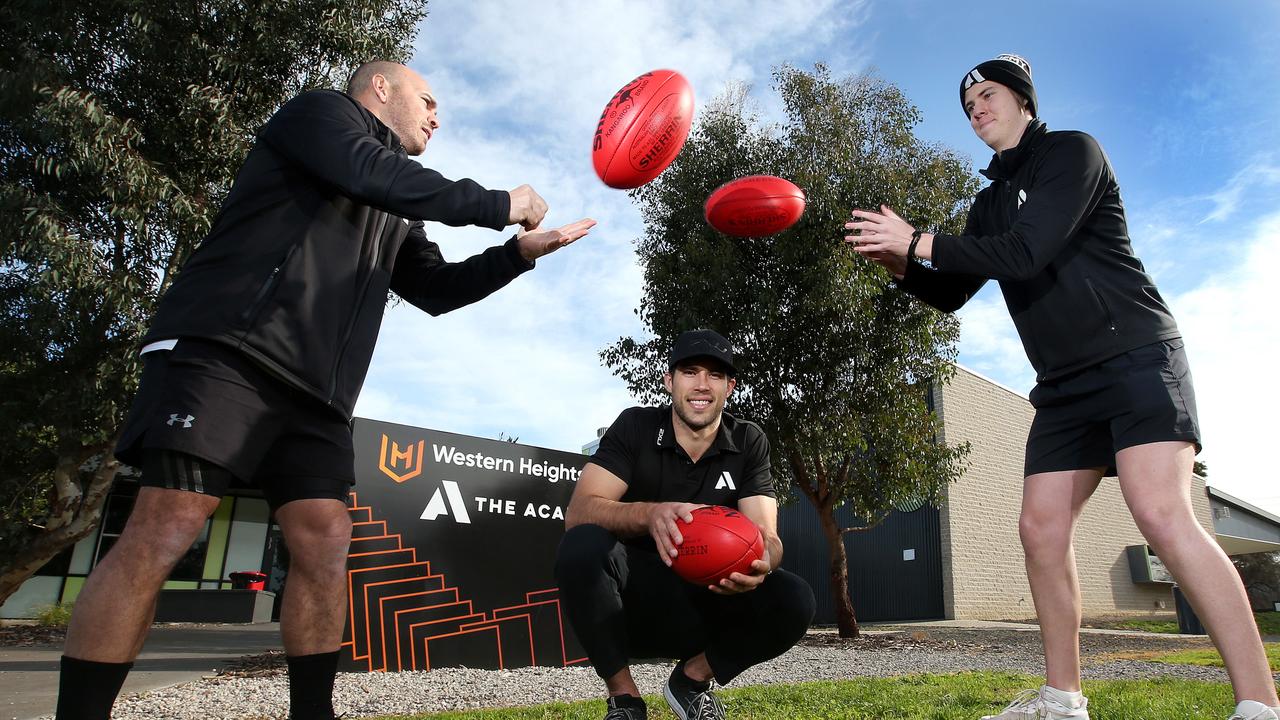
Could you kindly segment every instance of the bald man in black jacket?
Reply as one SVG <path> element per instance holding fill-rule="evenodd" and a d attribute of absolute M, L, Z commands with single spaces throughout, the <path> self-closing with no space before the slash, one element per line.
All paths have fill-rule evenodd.
<path fill-rule="evenodd" d="M 268 122 L 247 158 L 208 236 L 164 295 L 143 344 L 144 369 L 141 384 L 116 450 L 118 459 L 143 470 L 140 490 L 127 526 L 115 546 L 89 577 L 77 600 L 65 648 L 58 706 L 59 719 L 106 718 L 147 633 L 159 588 L 199 534 L 233 479 L 261 487 L 290 548 L 291 563 L 280 626 L 290 672 L 292 717 L 333 718 L 331 698 L 346 605 L 344 575 L 351 528 L 345 500 L 355 476 L 349 422 L 370 361 L 389 291 L 434 315 L 480 300 L 533 267 L 536 259 L 584 237 L 595 222 L 587 219 L 554 230 L 539 229 L 548 206 L 527 184 L 509 191 L 491 191 L 468 179 L 451 181 L 413 161 L 438 128 L 437 101 L 425 79 L 403 65 L 373 61 L 356 70 L 345 93 L 319 89 L 289 100 Z M 447 262 L 423 229 L 426 220 L 457 226 L 522 227 L 511 239 L 461 262 Z"/>

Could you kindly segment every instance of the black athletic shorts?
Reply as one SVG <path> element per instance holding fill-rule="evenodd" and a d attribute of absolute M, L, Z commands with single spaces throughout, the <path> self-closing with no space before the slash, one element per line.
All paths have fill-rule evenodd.
<path fill-rule="evenodd" d="M 1143 346 L 1061 379 L 1037 384 L 1029 396 L 1036 413 L 1027 440 L 1024 470 L 1026 476 L 1040 473 L 1104 467 L 1107 475 L 1115 475 L 1115 453 L 1127 447 L 1162 441 L 1187 441 L 1195 444 L 1197 453 L 1201 446 L 1194 391 L 1181 338 Z"/>
<path fill-rule="evenodd" d="M 354 455 L 349 423 L 313 398 L 276 379 L 239 352 L 216 343 L 182 338 L 173 350 L 146 352 L 140 386 L 131 408 L 115 454 L 124 463 L 143 470 L 141 485 L 182 489 L 217 496 L 225 494 L 232 476 L 261 488 L 273 509 L 293 500 L 312 498 L 346 499 L 354 479 Z"/>

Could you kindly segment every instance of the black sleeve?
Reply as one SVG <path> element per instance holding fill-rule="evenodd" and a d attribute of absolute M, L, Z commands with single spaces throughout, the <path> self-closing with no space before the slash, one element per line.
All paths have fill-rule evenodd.
<path fill-rule="evenodd" d="M 931 262 L 940 271 L 972 274 L 1000 280 L 1026 280 L 1036 275 L 1060 253 L 1095 209 L 1106 187 L 1107 163 L 1101 148 L 1093 138 L 1083 133 L 1061 133 L 1040 159 L 1031 186 L 1025 189 L 1026 199 L 1019 211 L 1017 220 L 1009 231 L 996 235 L 934 236 Z"/>
<path fill-rule="evenodd" d="M 594 464 L 615 475 L 630 486 L 636 462 L 636 456 L 634 444 L 635 434 L 634 416 L 637 408 L 633 408 L 623 411 L 611 425 L 602 438 L 599 446 L 588 462 Z"/>
<path fill-rule="evenodd" d="M 944 312 L 954 312 L 970 300 L 986 282 L 987 278 L 982 276 L 960 273 L 941 272 L 916 262 L 909 262 L 901 280 L 895 281 L 898 287 L 931 306 Z M 977 234 L 980 228 L 978 202 L 974 203 L 966 218 L 965 236 Z"/>
<path fill-rule="evenodd" d="M 439 315 L 478 301 L 504 286 L 520 274 L 534 267 L 534 263 L 525 260 L 520 254 L 514 237 L 503 244 L 491 247 L 460 262 L 445 262 L 437 244 L 427 238 L 421 221 L 411 224 L 409 232 L 397 255 L 390 285 L 392 291 L 411 304 L 433 315 Z"/>
<path fill-rule="evenodd" d="M 757 425 L 749 424 L 745 435 L 746 445 L 744 451 L 747 457 L 744 465 L 746 476 L 741 485 L 739 499 L 755 496 L 776 497 L 771 471 L 770 445 L 766 435 Z"/>
<path fill-rule="evenodd" d="M 454 226 L 474 225 L 500 230 L 509 224 L 510 198 L 508 192 L 488 190 L 469 179 L 452 181 L 379 143 L 356 101 L 336 91 L 313 91 L 299 95 L 285 104 L 266 125 L 260 139 L 284 157 L 353 199 L 401 217 L 438 222 Z"/>

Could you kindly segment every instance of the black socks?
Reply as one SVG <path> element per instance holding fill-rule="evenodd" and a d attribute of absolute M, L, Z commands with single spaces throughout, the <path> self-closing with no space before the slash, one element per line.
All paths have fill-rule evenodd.
<path fill-rule="evenodd" d="M 334 713 L 332 705 L 332 694 L 337 671 L 339 652 L 286 657 L 288 667 L 290 691 L 290 719 L 295 720 L 332 720 Z"/>
<path fill-rule="evenodd" d="M 698 682 L 688 677 L 684 671 L 685 664 L 682 660 L 674 669 L 671 676 L 670 681 L 673 686 L 677 688 L 690 690 L 698 692 L 704 692 L 710 689 L 711 685 L 710 680 Z"/>
<path fill-rule="evenodd" d="M 58 699 L 56 713 L 57 720 L 108 720 L 115 700 L 134 663 L 106 663 L 77 659 L 63 655 L 61 659 Z"/>

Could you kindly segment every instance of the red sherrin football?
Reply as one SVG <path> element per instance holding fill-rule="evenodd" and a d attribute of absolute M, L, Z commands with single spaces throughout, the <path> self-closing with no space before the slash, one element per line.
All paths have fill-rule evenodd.
<path fill-rule="evenodd" d="M 680 73 L 670 70 L 655 70 L 637 77 L 618 91 L 604 108 L 594 135 L 592 157 L 595 172 L 607 186 L 620 189 L 636 188 L 652 180 L 670 164 L 684 144 L 692 124 L 694 105 L 693 91 L 687 80 Z"/>
<path fill-rule="evenodd" d="M 805 210 L 805 195 L 799 187 L 785 179 L 769 175 L 756 175 L 736 179 L 721 186 L 708 197 L 704 207 L 705 218 L 712 227 L 726 234 L 743 237 L 754 237 L 774 234 L 786 229 L 799 220 Z"/>
<path fill-rule="evenodd" d="M 727 507 L 711 506 L 693 510 L 691 523 L 677 520 L 683 539 L 672 565 L 675 572 L 689 582 L 703 586 L 715 584 L 734 572 L 749 573 L 751 563 L 762 557 L 764 550 L 763 539 L 755 523 L 738 511 Z"/>

